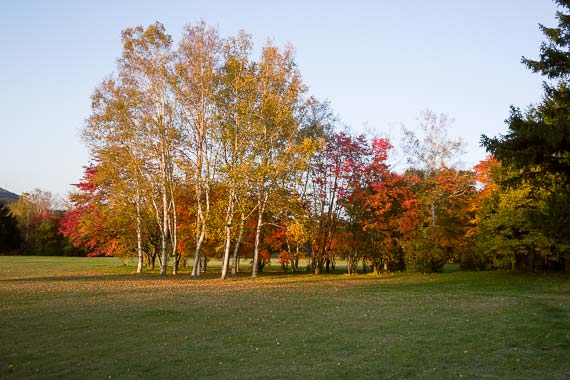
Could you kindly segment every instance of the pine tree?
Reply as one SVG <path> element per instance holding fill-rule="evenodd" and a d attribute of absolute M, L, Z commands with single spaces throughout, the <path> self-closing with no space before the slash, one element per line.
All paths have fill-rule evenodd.
<path fill-rule="evenodd" d="M 563 10 L 556 13 L 557 27 L 550 28 L 540 24 L 540 28 L 546 37 L 540 48 L 540 56 L 537 61 L 523 57 L 522 62 L 532 71 L 544 75 L 549 80 L 544 82 L 544 98 L 539 104 L 531 106 L 524 112 L 516 107 L 511 107 L 511 114 L 507 121 L 509 130 L 507 134 L 493 138 L 482 135 L 481 144 L 512 173 L 502 184 L 502 192 L 508 194 L 526 189 L 531 194 L 537 194 L 537 204 L 524 210 L 525 214 L 526 231 L 519 236 L 507 236 L 507 239 L 517 244 L 517 251 L 532 258 L 538 244 L 525 242 L 532 236 L 539 234 L 549 241 L 548 248 L 542 253 L 545 263 L 554 261 L 560 263 L 560 259 L 564 258 L 564 269 L 570 272 L 570 22 L 570 1 L 555 0 Z M 510 229 L 514 227 L 513 218 L 503 218 Z M 529 258 L 527 268 L 534 269 L 534 263 Z M 505 226 L 492 233 L 502 234 Z M 525 205 L 518 204 L 517 209 L 525 208 Z"/>
<path fill-rule="evenodd" d="M 510 129 L 506 135 L 493 138 L 482 136 L 482 145 L 500 161 L 511 165 L 523 171 L 522 179 L 543 180 L 542 174 L 547 173 L 555 175 L 562 175 L 567 183 L 570 175 L 570 1 L 556 0 L 557 4 L 565 9 L 567 13 L 558 11 L 556 15 L 558 26 L 551 29 L 540 24 L 540 28 L 546 37 L 546 41 L 541 44 L 539 60 L 534 60 L 523 57 L 521 62 L 534 72 L 544 74 L 550 81 L 544 83 L 545 94 L 543 100 L 540 104 L 530 107 L 526 112 L 522 112 L 519 107 L 511 107 L 511 113 L 507 123 Z"/>

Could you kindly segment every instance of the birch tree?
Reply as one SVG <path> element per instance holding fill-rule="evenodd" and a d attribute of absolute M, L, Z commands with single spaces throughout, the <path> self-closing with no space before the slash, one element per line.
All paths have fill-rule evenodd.
<path fill-rule="evenodd" d="M 236 201 L 240 199 L 239 193 L 246 193 L 248 189 L 244 180 L 249 177 L 253 159 L 252 143 L 255 137 L 251 134 L 254 115 L 254 107 L 256 99 L 255 86 L 255 65 L 250 59 L 252 48 L 251 37 L 241 31 L 236 37 L 230 38 L 225 42 L 223 49 L 223 56 L 224 62 L 220 72 L 219 84 L 216 96 L 216 140 L 221 150 L 220 173 L 226 188 L 226 205 L 224 221 L 224 237 L 221 278 L 223 279 L 227 276 L 236 208 Z"/>
<path fill-rule="evenodd" d="M 201 248 L 207 233 L 207 228 L 210 212 L 210 193 L 215 174 L 216 164 L 216 146 L 214 138 L 214 113 L 217 75 L 219 70 L 221 50 L 221 41 L 216 29 L 208 27 L 203 21 L 194 26 L 187 25 L 177 52 L 175 74 L 173 80 L 175 93 L 181 104 L 183 121 L 181 126 L 183 139 L 182 151 L 187 165 L 187 180 L 194 184 L 194 196 L 196 208 L 195 254 L 192 277 L 199 276 L 200 270 Z"/>
<path fill-rule="evenodd" d="M 458 160 L 464 151 L 464 142 L 460 139 L 452 139 L 449 137 L 448 130 L 452 122 L 445 114 L 437 115 L 429 109 L 420 114 L 417 132 L 403 127 L 403 148 L 407 155 L 407 160 L 410 165 L 424 172 L 429 189 L 427 193 L 429 197 L 431 221 L 431 226 L 435 228 L 436 222 L 436 209 L 441 200 L 437 175 L 440 170 L 448 168 L 455 168 L 458 164 Z"/>
<path fill-rule="evenodd" d="M 263 49 L 257 73 L 257 81 L 258 101 L 256 105 L 256 114 L 259 118 L 254 121 L 255 144 L 254 148 L 255 156 L 253 179 L 253 191 L 256 196 L 256 210 L 257 214 L 252 273 L 253 278 L 257 277 L 261 234 L 267 205 L 273 195 L 277 193 L 279 188 L 295 175 L 294 171 L 299 168 L 299 163 L 304 162 L 301 149 L 296 149 L 296 145 L 302 143 L 299 138 L 301 129 L 298 112 L 302 104 L 302 96 L 306 89 L 302 82 L 300 74 L 296 67 L 292 47 L 287 47 L 281 50 L 269 43 Z"/>
<path fill-rule="evenodd" d="M 137 272 L 142 271 L 143 259 L 142 249 L 143 200 L 153 205 L 156 222 L 161 232 L 161 274 L 165 274 L 167 259 L 167 240 L 171 238 L 174 253 L 176 246 L 176 218 L 174 198 L 174 181 L 173 152 L 176 135 L 174 127 L 173 103 L 168 86 L 168 70 L 171 58 L 170 51 L 170 37 L 165 34 L 163 26 L 157 23 L 145 29 L 141 27 L 125 29 L 122 34 L 123 53 L 119 61 L 117 77 L 105 80 L 93 94 L 92 113 L 83 131 L 83 137 L 90 149 L 92 155 L 102 162 L 102 167 L 114 168 L 108 176 L 113 179 L 113 197 L 132 204 L 136 218 L 137 252 L 138 259 Z"/>
<path fill-rule="evenodd" d="M 134 217 L 136 227 L 137 245 L 137 273 L 141 273 L 143 264 L 142 222 L 142 205 L 143 201 L 141 167 L 143 158 L 136 140 L 135 123 L 131 113 L 133 99 L 129 95 L 128 90 L 114 79 L 107 79 L 96 89 L 92 97 L 92 112 L 82 132 L 83 139 L 90 149 L 92 155 L 99 163 L 99 171 L 104 170 L 108 177 L 114 181 L 106 181 L 109 202 L 135 206 L 127 209 L 127 213 Z"/>
<path fill-rule="evenodd" d="M 163 25 L 156 23 L 146 28 L 140 26 L 126 29 L 122 32 L 123 53 L 119 62 L 120 78 L 123 84 L 128 87 L 130 96 L 137 100 L 132 114 L 135 121 L 136 139 L 144 144 L 145 150 L 144 155 L 147 161 L 147 178 L 152 186 L 152 197 L 150 197 L 161 232 L 161 265 L 160 274 L 165 276 L 168 260 L 167 243 L 171 244 L 173 255 L 176 259 L 176 207 L 174 194 L 176 186 L 174 160 L 179 134 L 177 128 L 175 111 L 176 105 L 169 83 L 172 62 L 171 39 L 165 32 Z M 176 273 L 177 268 L 176 261 L 172 271 Z"/>
<path fill-rule="evenodd" d="M 415 237 L 406 242 L 404 249 L 406 256 L 406 265 L 409 270 L 416 270 L 427 272 L 440 270 L 450 253 L 449 245 L 444 242 L 454 240 L 452 232 L 445 223 L 448 215 L 454 206 L 464 202 L 471 194 L 473 183 L 462 171 L 458 170 L 459 160 L 464 150 L 464 142 L 460 139 L 453 139 L 449 137 L 448 130 L 451 122 L 446 115 L 437 115 L 431 111 L 427 110 L 420 115 L 417 132 L 404 128 L 404 150 L 408 155 L 407 159 L 420 180 L 418 191 L 416 195 L 418 200 L 423 203 L 425 221 L 419 226 Z M 450 205 L 449 200 L 454 200 Z"/>

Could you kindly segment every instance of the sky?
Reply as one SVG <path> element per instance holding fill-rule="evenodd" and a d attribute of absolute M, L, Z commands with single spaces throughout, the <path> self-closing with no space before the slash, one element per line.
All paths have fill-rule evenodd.
<path fill-rule="evenodd" d="M 481 133 L 490 136 L 506 133 L 510 105 L 525 107 L 541 100 L 543 78 L 527 70 L 520 62 L 522 56 L 536 58 L 543 39 L 538 23 L 554 27 L 556 6 L 552 0 L 490 0 L 468 1 L 447 0 L 369 1 L 248 1 L 182 0 L 178 1 L 116 0 L 32 1 L 4 1 L 0 10 L 0 187 L 19 194 L 38 188 L 64 197 L 82 177 L 83 166 L 89 164 L 89 154 L 80 137 L 80 131 L 90 113 L 90 97 L 97 85 L 116 70 L 116 62 L 121 53 L 120 32 L 127 27 L 161 22 L 177 44 L 185 24 L 203 21 L 218 28 L 222 36 L 235 35 L 240 29 L 252 34 L 257 48 L 270 38 L 279 46 L 289 43 L 294 47 L 299 68 L 311 95 L 329 101 L 342 123 L 355 132 L 390 137 L 394 145 L 400 144 L 401 126 L 415 129 L 421 112 L 427 109 L 455 120 L 449 127 L 450 136 L 466 142 L 465 167 L 472 166 L 487 155 L 479 145 Z"/>

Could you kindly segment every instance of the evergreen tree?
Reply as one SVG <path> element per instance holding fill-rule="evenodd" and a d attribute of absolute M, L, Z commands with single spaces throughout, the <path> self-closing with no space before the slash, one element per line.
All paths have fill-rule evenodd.
<path fill-rule="evenodd" d="M 0 202 L 0 253 L 8 253 L 15 250 L 19 248 L 21 241 L 20 232 L 18 228 L 18 223 L 16 217 L 12 215 L 8 207 L 4 203 Z"/>
<path fill-rule="evenodd" d="M 545 92 L 543 101 L 539 104 L 531 107 L 525 112 L 516 107 L 511 107 L 511 113 L 507 123 L 510 129 L 506 135 L 493 138 L 482 136 L 482 143 L 487 149 L 491 153 L 504 164 L 509 164 L 523 171 L 523 178 L 537 180 L 544 179 L 542 174 L 547 173 L 564 176 L 566 183 L 570 177 L 570 1 L 557 0 L 558 5 L 566 9 L 567 13 L 557 12 L 558 27 L 550 28 L 540 25 L 542 31 L 547 39 L 540 47 L 540 60 L 534 60 L 522 57 L 522 61 L 531 71 L 543 74 L 552 81 L 544 83 Z"/>
<path fill-rule="evenodd" d="M 546 41 L 541 44 L 539 60 L 534 60 L 522 57 L 522 62 L 532 71 L 546 76 L 549 81 L 544 83 L 544 98 L 539 104 L 531 106 L 524 112 L 516 107 L 511 107 L 511 114 L 507 121 L 509 129 L 507 134 L 493 138 L 482 136 L 481 141 L 483 146 L 499 160 L 503 166 L 509 168 L 511 174 L 502 183 L 502 193 L 506 194 L 524 190 L 535 195 L 538 206 L 524 211 L 525 219 L 525 229 L 517 229 L 521 234 L 508 236 L 503 233 L 514 228 L 513 218 L 507 217 L 500 219 L 511 226 L 500 225 L 499 229 L 488 231 L 512 241 L 518 252 L 532 258 L 537 251 L 536 244 L 526 244 L 530 237 L 541 236 L 541 241 L 548 241 L 543 256 L 545 265 L 552 261 L 559 262 L 563 258 L 565 271 L 570 271 L 570 66 L 570 1 L 557 0 L 556 3 L 565 11 L 557 11 L 558 27 L 550 28 L 540 24 L 540 28 L 546 37 Z M 533 271 L 534 263 L 529 258 L 527 268 Z M 517 210 L 523 209 L 525 204 L 518 202 Z"/>

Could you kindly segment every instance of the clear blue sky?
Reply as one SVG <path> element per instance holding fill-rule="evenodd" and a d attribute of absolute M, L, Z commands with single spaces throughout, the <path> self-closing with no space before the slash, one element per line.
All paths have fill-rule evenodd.
<path fill-rule="evenodd" d="M 450 134 L 461 137 L 468 143 L 464 160 L 469 166 L 484 158 L 485 152 L 478 146 L 481 133 L 493 135 L 506 132 L 505 120 L 509 105 L 525 106 L 540 100 L 542 78 L 526 70 L 520 63 L 521 56 L 536 57 L 542 37 L 537 24 L 553 25 L 556 6 L 551 0 L 490 0 L 468 1 L 447 0 L 371 1 L 194 1 L 190 0 L 170 1 L 32 1 L 5 1 L 0 12 L 0 187 L 19 193 L 39 188 L 64 196 L 80 178 L 89 156 L 79 137 L 79 131 L 90 111 L 90 95 L 99 82 L 115 70 L 116 60 L 121 53 L 120 32 L 127 27 L 161 21 L 177 43 L 184 24 L 204 20 L 226 36 L 243 29 L 252 34 L 258 46 L 270 37 L 279 45 L 289 42 L 295 47 L 298 64 L 311 93 L 322 99 L 328 99 L 343 122 L 358 132 L 366 130 L 391 137 L 398 143 L 400 124 L 414 128 L 418 114 L 427 108 L 454 118 Z"/>

